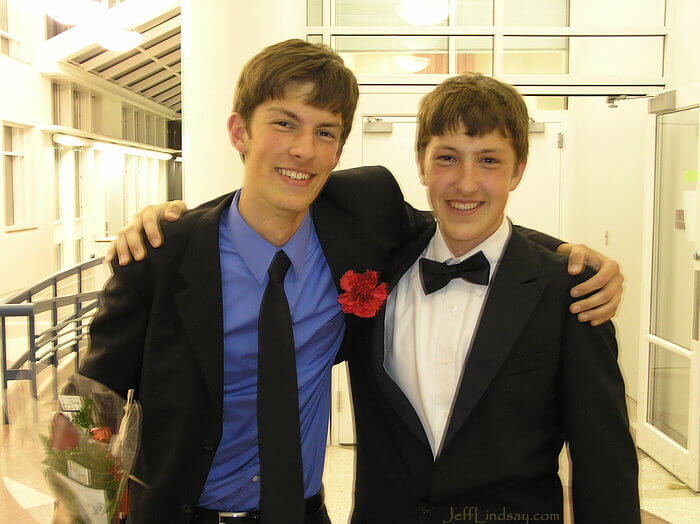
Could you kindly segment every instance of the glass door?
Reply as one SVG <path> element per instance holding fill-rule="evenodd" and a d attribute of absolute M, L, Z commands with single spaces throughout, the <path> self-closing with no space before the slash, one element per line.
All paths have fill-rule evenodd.
<path fill-rule="evenodd" d="M 699 109 L 695 107 L 656 116 L 656 156 L 651 283 L 648 314 L 641 325 L 649 327 L 642 343 L 640 364 L 642 376 L 638 409 L 637 444 L 646 452 L 695 491 L 700 491 L 700 411 L 700 369 L 698 324 L 700 315 L 700 242 L 698 238 L 698 131 Z"/>

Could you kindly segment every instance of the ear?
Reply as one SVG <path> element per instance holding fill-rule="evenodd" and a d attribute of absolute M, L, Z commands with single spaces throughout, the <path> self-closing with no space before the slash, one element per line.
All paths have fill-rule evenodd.
<path fill-rule="evenodd" d="M 417 166 L 419 179 L 420 183 L 425 186 L 426 185 L 425 176 L 425 175 L 419 155 L 417 151 L 415 154 L 415 161 Z"/>
<path fill-rule="evenodd" d="M 229 117 L 227 121 L 227 125 L 230 141 L 233 146 L 239 153 L 243 155 L 247 153 L 247 142 L 249 138 L 245 126 L 245 124 L 240 114 L 234 112 Z"/>
<path fill-rule="evenodd" d="M 518 186 L 521 181 L 526 167 L 527 160 L 525 160 L 517 167 L 515 171 L 511 180 L 510 187 L 510 191 L 512 191 Z"/>

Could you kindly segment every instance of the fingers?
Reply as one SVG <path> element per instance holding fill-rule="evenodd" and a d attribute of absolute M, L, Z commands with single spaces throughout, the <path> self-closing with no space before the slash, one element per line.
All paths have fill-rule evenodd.
<path fill-rule="evenodd" d="M 573 275 L 578 274 L 583 270 L 586 260 L 586 256 L 588 248 L 585 245 L 578 244 L 572 245 L 569 253 L 568 266 L 568 272 Z"/>
<path fill-rule="evenodd" d="M 140 213 L 136 215 L 132 221 L 134 225 L 138 225 L 138 219 L 142 221 L 144 230 L 150 244 L 154 247 L 159 247 L 163 242 L 162 233 L 159 224 L 160 218 L 163 217 L 167 220 L 172 222 L 177 220 L 187 208 L 184 202 L 180 200 L 171 201 L 162 204 L 149 206 L 143 209 Z"/>
<path fill-rule="evenodd" d="M 154 247 L 159 247 L 162 242 L 162 233 L 159 224 L 159 219 L 162 214 L 165 204 L 157 206 L 149 206 L 145 208 L 138 214 L 134 217 L 128 227 L 129 229 L 133 225 L 137 228 L 142 222 L 143 228 L 150 244 Z M 138 239 L 140 245 L 140 240 L 141 236 L 139 231 Z M 136 257 L 136 252 L 132 250 L 132 251 Z M 140 246 L 134 246 L 139 248 Z"/>
<path fill-rule="evenodd" d="M 115 250 L 118 257 L 119 264 L 123 266 L 128 264 L 131 259 L 128 243 L 125 236 L 122 230 L 117 236 L 116 240 L 112 244 L 110 248 Z"/>
<path fill-rule="evenodd" d="M 576 297 L 583 296 L 603 288 L 612 282 L 613 288 L 622 286 L 622 282 L 624 279 L 620 273 L 620 268 L 617 262 L 606 257 L 600 266 L 598 271 L 594 276 L 582 283 L 574 287 L 571 291 L 571 296 Z M 621 280 L 612 280 L 619 275 Z"/>
<path fill-rule="evenodd" d="M 145 247 L 143 243 L 141 229 L 142 222 L 140 216 L 138 219 L 136 215 L 123 231 L 123 234 L 126 238 L 126 242 L 129 250 L 135 261 L 143 260 L 146 252 Z M 119 250 L 119 244 L 117 245 L 120 265 L 125 265 L 121 260 L 130 254 L 126 252 Z"/>
<path fill-rule="evenodd" d="M 570 310 L 573 314 L 578 314 L 577 319 L 582 322 L 586 322 L 590 321 L 593 326 L 598 325 L 613 318 L 618 308 L 621 301 L 624 277 L 619 273 L 614 276 L 596 293 L 582 300 L 577 301 L 571 305 Z M 595 276 L 579 286 L 582 286 L 587 284 L 596 277 Z"/>
<path fill-rule="evenodd" d="M 181 200 L 173 200 L 175 201 L 168 202 L 163 215 L 166 220 L 170 221 L 174 221 L 178 219 L 187 209 L 186 204 Z"/>

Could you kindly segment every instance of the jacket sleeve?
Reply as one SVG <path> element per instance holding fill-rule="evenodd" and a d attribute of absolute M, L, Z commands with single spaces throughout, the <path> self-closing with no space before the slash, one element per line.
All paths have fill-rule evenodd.
<path fill-rule="evenodd" d="M 561 381 L 561 410 L 572 463 L 572 493 L 575 522 L 582 523 L 636 524 L 640 522 L 640 512 L 638 486 L 638 465 L 635 445 L 630 434 L 623 379 L 617 362 L 618 350 L 614 327 L 610 321 L 595 327 L 579 321 L 565 310 L 565 326 L 563 337 Z M 589 269 L 584 276 L 576 279 L 581 281 L 593 274 Z"/>
<path fill-rule="evenodd" d="M 150 305 L 143 297 L 143 292 L 138 292 L 131 283 L 136 273 L 142 273 L 146 262 L 137 262 L 125 267 L 113 264 L 114 274 L 104 287 L 101 305 L 90 327 L 90 341 L 88 349 L 80 367 L 79 373 L 106 385 L 124 397 L 129 389 L 134 388 L 138 396 L 139 381 Z"/>
<path fill-rule="evenodd" d="M 553 252 L 555 252 L 558 247 L 565 242 L 557 238 L 538 231 L 514 224 L 513 227 L 527 239 Z"/>

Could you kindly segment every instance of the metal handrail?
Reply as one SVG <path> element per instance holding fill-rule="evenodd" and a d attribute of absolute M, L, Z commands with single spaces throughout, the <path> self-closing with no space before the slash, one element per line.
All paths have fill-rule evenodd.
<path fill-rule="evenodd" d="M 87 326 L 101 303 L 102 291 L 83 291 L 83 274 L 86 270 L 102 264 L 104 256 L 65 269 L 38 283 L 16 294 L 0 305 L 0 368 L 2 383 L 2 411 L 3 425 L 8 423 L 7 387 L 10 380 L 26 380 L 30 382 L 30 389 L 33 397 L 37 399 L 37 376 L 40 371 L 50 366 L 52 370 L 53 397 L 56 398 L 58 390 L 57 376 L 59 359 L 70 354 L 74 354 L 74 365 L 77 372 L 79 365 L 79 353 L 80 343 L 88 335 Z M 7 317 L 25 317 L 28 323 L 27 330 L 27 351 L 8 367 L 7 360 L 7 336 L 6 321 Z M 77 293 L 58 297 L 59 283 L 77 274 Z M 36 316 L 47 311 L 51 311 L 51 326 L 39 333 L 36 332 Z M 37 295 L 50 287 L 53 297 L 36 301 L 31 300 Z M 72 312 L 60 319 L 58 317 L 58 309 L 73 306 Z"/>

